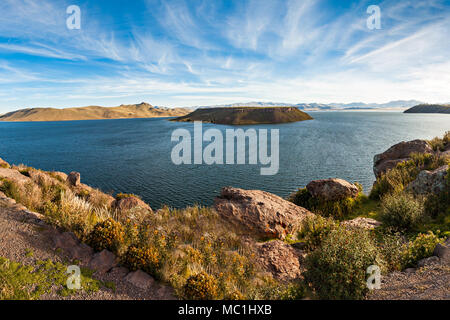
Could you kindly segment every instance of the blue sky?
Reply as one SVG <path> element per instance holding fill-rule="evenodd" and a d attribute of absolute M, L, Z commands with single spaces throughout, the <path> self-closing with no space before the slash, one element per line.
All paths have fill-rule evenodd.
<path fill-rule="evenodd" d="M 190 106 L 252 101 L 298 102 L 383 102 L 402 99 L 415 99 L 428 102 L 450 102 L 450 1 L 432 0 L 381 1 L 241 0 L 237 1 L 191 0 L 160 1 L 156 0 L 102 1 L 1 0 L 0 5 L 0 113 L 27 107 L 60 107 L 94 105 L 111 106 L 144 101 L 161 106 Z M 66 26 L 68 5 L 78 5 L 81 10 L 81 30 L 69 30 Z M 381 29 L 370 30 L 365 23 L 369 15 L 366 11 L 369 5 L 378 5 L 381 10 Z"/>

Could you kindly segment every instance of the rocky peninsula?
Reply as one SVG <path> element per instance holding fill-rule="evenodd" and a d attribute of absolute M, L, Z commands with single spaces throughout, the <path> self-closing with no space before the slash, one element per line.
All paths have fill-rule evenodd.
<path fill-rule="evenodd" d="M 172 119 L 172 121 L 189 122 L 194 121 L 202 121 L 217 124 L 240 125 L 267 124 L 284 123 L 301 121 L 314 119 L 311 116 L 295 107 L 226 107 L 222 108 L 200 108 L 191 113 L 190 114 Z"/>
<path fill-rule="evenodd" d="M 450 105 L 425 104 L 422 104 L 415 106 L 404 111 L 404 113 L 437 113 L 450 114 Z"/>

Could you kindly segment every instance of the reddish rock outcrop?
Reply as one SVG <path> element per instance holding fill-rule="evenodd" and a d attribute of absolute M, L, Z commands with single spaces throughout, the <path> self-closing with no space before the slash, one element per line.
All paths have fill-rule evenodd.
<path fill-rule="evenodd" d="M 28 177 L 22 174 L 18 171 L 13 169 L 4 168 L 0 167 L 0 177 L 10 179 L 19 183 L 24 183 L 31 182 L 31 179 Z"/>
<path fill-rule="evenodd" d="M 301 267 L 300 260 L 303 259 L 301 251 L 280 240 L 275 240 L 256 245 L 257 257 L 260 264 L 266 271 L 271 273 L 276 278 L 283 281 L 293 280 L 299 278 L 302 272 Z"/>
<path fill-rule="evenodd" d="M 56 177 L 58 177 L 59 180 L 63 182 L 66 181 L 67 181 L 68 175 L 66 173 L 57 171 L 55 171 L 51 172 L 52 175 Z"/>
<path fill-rule="evenodd" d="M 96 270 L 96 272 L 101 273 L 99 274 L 105 273 L 111 269 L 117 266 L 118 266 L 118 260 L 116 256 L 108 250 L 104 249 L 104 250 L 93 255 L 92 259 L 89 264 L 89 268 Z"/>
<path fill-rule="evenodd" d="M 137 287 L 145 290 L 155 285 L 155 280 L 151 276 L 144 272 L 140 270 L 139 270 L 132 272 L 128 273 L 128 274 L 124 279 L 132 284 Z"/>
<path fill-rule="evenodd" d="M 139 208 L 153 212 L 150 206 L 148 205 L 143 201 L 136 197 L 132 196 L 129 196 L 124 198 L 117 200 L 114 201 L 111 206 L 115 209 L 121 211 L 131 210 L 137 208 Z"/>
<path fill-rule="evenodd" d="M 306 187 L 309 193 L 314 197 L 322 199 L 322 200 L 331 201 L 339 200 L 351 197 L 352 198 L 356 198 L 359 192 L 359 190 L 357 186 L 342 179 L 335 178 L 333 179 L 329 179 L 315 180 L 310 182 Z"/>
<path fill-rule="evenodd" d="M 252 234 L 261 237 L 279 238 L 283 239 L 289 234 L 293 233 L 298 230 L 303 219 L 309 215 L 314 215 L 309 211 L 286 200 L 280 197 L 270 193 L 258 190 L 247 190 L 229 187 L 224 187 L 221 192 L 221 196 L 215 199 L 215 209 L 222 217 L 238 226 L 244 227 Z"/>
<path fill-rule="evenodd" d="M 399 163 L 409 160 L 411 153 L 433 153 L 433 150 L 427 142 L 423 140 L 414 140 L 406 142 L 401 142 L 391 147 L 386 151 L 380 154 L 374 155 L 374 173 L 376 177 L 379 177 L 380 175 L 393 168 Z"/>
<path fill-rule="evenodd" d="M 67 178 L 67 182 L 68 182 L 70 186 L 75 186 L 75 187 L 79 185 L 80 183 L 80 173 L 74 171 L 70 173 Z"/>

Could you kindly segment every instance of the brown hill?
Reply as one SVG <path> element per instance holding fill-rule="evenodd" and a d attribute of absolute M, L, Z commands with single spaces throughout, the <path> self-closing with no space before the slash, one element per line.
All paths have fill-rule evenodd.
<path fill-rule="evenodd" d="M 200 108 L 189 114 L 172 120 L 185 122 L 196 121 L 201 121 L 219 124 L 244 125 L 257 124 L 285 123 L 309 120 L 313 119 L 311 116 L 295 107 L 226 107 L 222 108 Z"/>
<path fill-rule="evenodd" d="M 406 113 L 437 113 L 450 114 L 450 104 L 445 105 L 427 104 L 420 104 L 422 105 L 417 105 L 403 112 Z"/>
<path fill-rule="evenodd" d="M 149 104 L 143 102 L 143 103 L 131 105 L 123 105 L 116 107 L 106 107 L 94 106 L 70 108 L 59 109 L 53 108 L 37 108 L 23 109 L 7 113 L 1 116 L 0 117 L 0 121 L 58 121 L 81 120 L 108 119 L 133 118 L 173 117 L 178 117 L 188 114 L 190 110 L 182 108 L 156 108 Z"/>

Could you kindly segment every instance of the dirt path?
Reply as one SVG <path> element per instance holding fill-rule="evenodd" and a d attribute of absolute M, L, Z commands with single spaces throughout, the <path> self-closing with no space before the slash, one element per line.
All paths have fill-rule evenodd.
<path fill-rule="evenodd" d="M 414 272 L 410 273 L 404 272 L 395 272 L 381 278 L 381 289 L 370 292 L 368 299 L 373 300 L 450 300 L 450 267 L 445 265 L 436 264 L 418 269 Z"/>
<path fill-rule="evenodd" d="M 43 222 L 38 215 L 28 211 L 22 206 L 17 204 L 12 200 L 0 193 L 0 257 L 29 266 L 33 266 L 40 261 L 50 260 L 55 263 L 70 265 L 74 264 L 74 260 L 66 251 L 55 248 L 55 236 L 60 236 L 61 232 Z M 50 293 L 42 295 L 40 299 L 67 299 L 100 300 L 139 299 L 174 299 L 171 288 L 156 283 L 151 277 L 147 276 L 147 288 L 140 288 L 140 278 L 135 278 L 134 285 L 124 278 L 130 273 L 125 268 L 116 267 L 106 272 L 95 272 L 93 278 L 109 284 L 110 289 L 102 285 L 99 290 L 88 294 L 82 290 L 77 290 L 75 294 L 65 297 L 58 294 L 57 286 L 53 287 Z M 81 268 L 89 266 L 88 261 L 75 261 Z"/>

